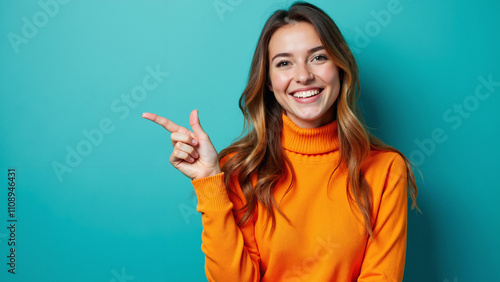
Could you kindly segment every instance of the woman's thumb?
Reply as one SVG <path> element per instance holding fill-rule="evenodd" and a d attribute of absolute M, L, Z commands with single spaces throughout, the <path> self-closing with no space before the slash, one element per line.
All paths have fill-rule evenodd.
<path fill-rule="evenodd" d="M 199 114 L 198 110 L 193 110 L 190 115 L 190 124 L 194 134 L 197 137 L 199 137 L 206 134 L 202 128 L 199 119 Z"/>

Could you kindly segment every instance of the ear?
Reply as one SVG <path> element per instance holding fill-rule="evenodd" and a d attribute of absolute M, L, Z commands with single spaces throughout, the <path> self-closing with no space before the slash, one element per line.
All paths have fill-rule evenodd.
<path fill-rule="evenodd" d="M 268 78 L 266 85 L 271 92 L 274 92 L 273 89 L 272 85 L 269 79 Z"/>

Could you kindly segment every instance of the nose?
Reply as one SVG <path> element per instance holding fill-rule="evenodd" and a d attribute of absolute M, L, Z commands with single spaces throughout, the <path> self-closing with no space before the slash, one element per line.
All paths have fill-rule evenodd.
<path fill-rule="evenodd" d="M 311 72 L 306 64 L 297 64 L 297 66 L 295 72 L 295 79 L 297 83 L 306 84 L 315 78 L 314 77 L 314 76 L 312 72 Z"/>

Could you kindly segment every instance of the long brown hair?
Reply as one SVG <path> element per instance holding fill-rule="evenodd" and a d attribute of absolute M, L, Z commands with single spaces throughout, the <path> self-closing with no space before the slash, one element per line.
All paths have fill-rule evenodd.
<path fill-rule="evenodd" d="M 367 232 L 372 236 L 371 217 L 372 200 L 371 191 L 361 172 L 361 166 L 371 150 L 379 150 L 396 152 L 401 155 L 405 162 L 410 195 L 412 199 L 412 207 L 416 206 L 417 189 L 410 162 L 401 152 L 387 145 L 368 132 L 356 102 L 359 96 L 360 86 L 358 76 L 358 68 L 354 57 L 339 29 L 330 17 L 324 11 L 311 4 L 296 1 L 288 10 L 278 10 L 268 19 L 259 38 L 251 66 L 248 83 L 239 101 L 239 105 L 246 122 L 241 138 L 219 153 L 219 157 L 231 156 L 222 169 L 225 174 L 225 182 L 229 193 L 235 193 L 229 188 L 230 176 L 236 176 L 246 201 L 242 209 L 246 212 L 238 223 L 239 226 L 246 224 L 253 216 L 258 202 L 267 210 L 267 220 L 272 220 L 271 231 L 275 229 L 276 220 L 274 210 L 288 220 L 281 211 L 273 196 L 273 190 L 277 183 L 286 175 L 288 166 L 292 174 L 292 179 L 295 178 L 292 166 L 281 145 L 282 121 L 283 110 L 268 87 L 269 78 L 268 45 L 273 34 L 281 27 L 297 22 L 307 22 L 315 28 L 323 45 L 339 68 L 341 83 L 340 93 L 335 103 L 337 120 L 340 156 L 340 165 L 344 166 L 348 171 L 347 187 L 350 203 L 355 202 L 363 216 Z M 253 174 L 257 173 L 257 182 L 252 186 Z M 293 187 L 293 179 L 288 191 Z"/>

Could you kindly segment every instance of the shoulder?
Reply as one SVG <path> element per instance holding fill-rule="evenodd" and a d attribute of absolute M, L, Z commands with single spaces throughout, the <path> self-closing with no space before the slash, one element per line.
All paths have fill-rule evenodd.
<path fill-rule="evenodd" d="M 400 168 L 402 167 L 407 167 L 403 158 L 399 153 L 391 151 L 371 150 L 368 156 L 364 162 L 361 170 L 375 170 L 378 172 L 386 171 L 388 169 L 392 167 L 396 167 Z"/>
<path fill-rule="evenodd" d="M 371 150 L 367 158 L 362 166 L 362 172 L 364 177 L 373 188 L 378 187 L 384 187 L 391 182 L 397 182 L 401 181 L 406 182 L 407 172 L 407 168 L 406 163 L 402 156 L 397 152 L 377 150 Z"/>

